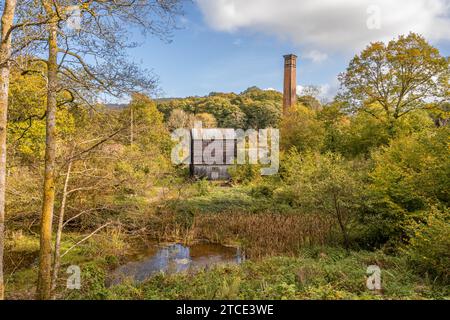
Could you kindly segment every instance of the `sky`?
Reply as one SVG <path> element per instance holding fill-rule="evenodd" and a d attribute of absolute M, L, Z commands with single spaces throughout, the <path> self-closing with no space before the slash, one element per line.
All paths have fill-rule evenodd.
<path fill-rule="evenodd" d="M 362 50 L 372 41 L 387 41 L 412 31 L 423 35 L 446 56 L 450 56 L 450 0 L 272 0 L 193 0 L 184 2 L 184 14 L 177 19 L 178 28 L 174 30 L 170 41 L 163 41 L 157 38 L 144 38 L 136 33 L 135 37 L 142 45 L 129 51 L 131 58 L 159 76 L 160 97 L 204 96 L 212 92 L 241 92 L 251 86 L 282 91 L 283 79 L 283 54 L 293 53 L 299 56 L 297 67 L 297 81 L 300 89 L 308 84 L 321 87 L 321 99 L 331 99 L 338 89 L 337 75 L 344 71 L 351 58 Z"/>

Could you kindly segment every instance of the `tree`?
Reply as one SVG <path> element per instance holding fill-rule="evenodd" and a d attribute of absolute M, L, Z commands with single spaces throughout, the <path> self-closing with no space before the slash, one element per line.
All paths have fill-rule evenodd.
<path fill-rule="evenodd" d="M 412 223 L 423 223 L 426 214 L 433 206 L 439 209 L 447 208 L 450 202 L 449 181 L 450 164 L 448 160 L 450 156 L 448 145 L 449 127 L 442 127 L 422 131 L 393 140 L 389 145 L 373 153 L 374 167 L 370 174 L 371 183 L 368 188 L 369 200 L 365 206 L 363 221 L 372 234 L 374 238 L 386 241 L 400 242 L 404 241 L 406 234 L 406 228 Z"/>
<path fill-rule="evenodd" d="M 195 121 L 201 122 L 203 128 L 216 128 L 217 126 L 217 121 L 213 115 L 209 113 L 200 113 L 195 116 Z"/>
<path fill-rule="evenodd" d="M 241 109 L 245 112 L 247 121 L 246 128 L 259 129 L 271 128 L 275 128 L 279 126 L 279 122 L 281 118 L 281 104 L 276 102 L 268 101 L 247 101 L 245 99 L 241 105 Z"/>
<path fill-rule="evenodd" d="M 160 151 L 169 152 L 171 144 L 168 131 L 163 122 L 163 114 L 158 110 L 154 101 L 148 97 L 142 94 L 134 93 L 128 108 L 124 109 L 121 119 L 126 121 L 128 119 L 133 122 L 131 126 L 133 130 L 134 144 L 141 149 L 158 148 Z M 127 123 L 122 123 L 122 127 L 127 127 Z"/>
<path fill-rule="evenodd" d="M 11 44 L 11 36 L 10 32 L 13 25 L 16 5 L 16 0 L 5 0 L 1 22 L 0 57 L 0 300 L 3 300 L 4 296 L 3 265 L 4 243 L 5 202 L 6 180 L 6 156 L 7 150 L 6 145 L 7 131 L 7 119 L 8 99 L 10 68 Z"/>
<path fill-rule="evenodd" d="M 172 131 L 177 129 L 180 128 L 193 128 L 195 121 L 196 121 L 195 116 L 180 109 L 174 109 L 171 113 L 167 121 L 167 125 L 168 129 Z"/>
<path fill-rule="evenodd" d="M 348 115 L 343 111 L 342 104 L 336 101 L 335 101 L 324 106 L 318 113 L 318 118 L 323 124 L 325 129 L 324 148 L 322 148 L 326 151 L 333 152 L 341 152 L 343 142 L 343 132 L 346 127 L 348 127 L 350 121 Z"/>
<path fill-rule="evenodd" d="M 111 220 L 99 227 L 92 233 L 61 254 L 61 244 L 63 233 L 63 229 L 69 224 L 84 215 L 107 209 L 107 205 L 97 206 L 93 206 L 86 209 L 81 205 L 77 205 L 78 212 L 66 220 L 66 210 L 73 207 L 69 207 L 69 202 L 75 199 L 70 197 L 77 193 L 81 203 L 87 198 L 86 194 L 96 191 L 97 197 L 111 190 L 112 170 L 104 165 L 98 165 L 98 162 L 104 160 L 103 157 L 111 156 L 103 145 L 108 143 L 125 130 L 125 126 L 111 132 L 105 132 L 103 137 L 96 133 L 92 134 L 92 128 L 88 128 L 84 127 L 85 130 L 80 130 L 69 137 L 67 144 L 67 152 L 64 152 L 63 161 L 61 171 L 65 169 L 59 212 L 58 221 L 55 238 L 53 257 L 53 264 L 51 284 L 52 292 L 54 295 L 61 264 L 61 258 L 73 248 L 86 240 L 91 236 L 111 223 Z M 109 162 L 112 162 L 111 157 L 108 158 Z"/>
<path fill-rule="evenodd" d="M 322 155 L 320 154 L 308 153 L 301 155 L 293 150 L 288 156 L 284 166 L 286 171 L 285 180 L 296 196 L 296 200 L 299 206 L 311 212 L 322 212 L 329 215 L 334 218 L 336 222 L 344 240 L 345 246 L 348 250 L 350 246 L 349 229 L 349 224 L 355 221 L 356 215 L 361 205 L 360 201 L 362 188 L 360 178 L 358 175 L 358 168 L 351 163 L 347 162 L 339 155 L 329 153 Z"/>
<path fill-rule="evenodd" d="M 185 112 L 193 113 L 197 113 L 197 110 L 195 110 L 196 103 L 200 98 L 195 98 L 173 99 L 160 99 L 156 100 L 157 104 L 158 110 L 163 113 L 165 122 L 167 121 L 174 110 L 177 109 L 183 110 Z"/>
<path fill-rule="evenodd" d="M 317 118 L 316 112 L 298 104 L 288 112 L 283 118 L 280 126 L 281 136 L 281 148 L 287 151 L 292 147 L 295 147 L 298 151 L 319 150 L 323 144 L 325 131 L 323 125 Z"/>
<path fill-rule="evenodd" d="M 28 68 L 37 71 L 35 72 L 25 73 L 18 67 L 14 63 L 11 69 L 11 76 L 9 92 L 8 125 L 8 156 L 10 160 L 8 162 L 8 167 L 14 166 L 14 163 L 27 166 L 39 167 L 43 161 L 45 150 L 45 129 L 46 107 L 46 95 L 47 87 L 46 80 L 43 76 L 46 72 L 46 65 L 41 61 L 28 62 Z M 72 133 L 75 128 L 74 125 L 75 120 L 74 116 L 77 109 L 75 105 L 68 104 L 63 106 L 59 106 L 56 115 L 58 137 Z M 21 65 L 21 57 L 14 59 Z"/>
<path fill-rule="evenodd" d="M 57 103 L 58 81 L 58 45 L 57 41 L 58 25 L 59 19 L 51 1 L 44 0 L 43 3 L 45 11 L 49 18 L 48 33 L 48 50 L 47 73 L 47 98 L 46 121 L 46 137 L 45 162 L 42 209 L 40 227 L 40 242 L 39 269 L 37 289 L 37 294 L 40 299 L 49 299 L 51 295 L 51 279 L 52 225 L 55 194 L 55 185 L 54 176 L 56 152 L 56 115 Z"/>
<path fill-rule="evenodd" d="M 226 128 L 244 128 L 246 119 L 244 112 L 240 109 L 238 105 L 233 104 L 228 97 L 217 94 L 215 94 L 205 98 L 201 102 L 197 104 L 197 110 L 202 113 L 206 112 L 212 114 L 216 118 L 219 127 Z"/>
<path fill-rule="evenodd" d="M 141 216 L 142 205 L 147 204 L 146 199 L 155 192 L 155 188 L 171 169 L 170 152 L 172 142 L 169 133 L 163 123 L 163 115 L 158 111 L 154 102 L 144 95 L 135 93 L 128 107 L 122 110 L 100 109 L 92 115 L 87 108 L 78 107 L 72 110 L 76 127 L 74 131 L 60 136 L 56 171 L 58 194 L 55 207 L 59 208 L 58 224 L 56 231 L 53 256 L 52 288 L 53 294 L 57 293 L 60 266 L 67 262 L 63 260 L 68 251 L 62 252 L 61 244 L 64 239 L 64 230 L 69 228 L 94 229 L 73 244 L 72 249 L 108 225 L 117 221 L 117 217 L 125 211 L 129 213 L 134 210 Z M 134 142 L 130 146 L 130 111 L 131 107 L 133 111 Z M 132 227 L 134 220 L 127 221 L 127 227 Z M 105 128 L 105 118 L 108 119 L 109 128 Z"/>
<path fill-rule="evenodd" d="M 64 24 L 72 14 L 72 7 L 65 1 L 42 0 L 42 5 L 48 22 L 47 27 L 47 82 L 46 141 L 43 202 L 41 218 L 41 240 L 37 294 L 40 299 L 49 299 L 51 291 L 51 242 L 53 211 L 55 199 L 55 179 L 54 175 L 56 148 L 56 110 L 58 106 L 81 101 L 90 104 L 89 93 L 94 94 L 104 92 L 110 95 L 117 96 L 137 91 L 155 91 L 155 78 L 144 72 L 136 65 L 127 61 L 125 50 L 136 45 L 127 40 L 129 31 L 136 27 L 146 32 L 164 37 L 172 24 L 172 17 L 177 11 L 179 0 L 165 0 L 133 1 L 135 0 L 105 1 L 95 0 L 79 3 L 82 21 L 78 27 L 74 30 Z"/>
<path fill-rule="evenodd" d="M 309 85 L 302 87 L 300 94 L 298 97 L 298 102 L 302 104 L 307 107 L 317 111 L 318 110 L 320 110 L 322 106 L 320 101 L 320 97 L 322 90 L 319 86 L 313 85 Z"/>
<path fill-rule="evenodd" d="M 432 207 L 424 215 L 424 223 L 414 223 L 408 227 L 410 237 L 407 246 L 401 249 L 408 258 L 408 262 L 415 271 L 426 277 L 432 277 L 434 283 L 440 282 L 448 286 L 450 282 L 450 271 L 449 267 L 450 263 L 450 223 L 449 219 L 450 213 L 448 209 L 440 211 Z"/>
<path fill-rule="evenodd" d="M 397 138 L 426 130 L 434 127 L 432 118 L 430 118 L 428 110 L 415 110 L 400 118 L 395 122 L 393 127 L 389 128 L 389 124 L 379 118 L 383 118 L 383 108 L 380 106 L 373 108 L 373 113 L 379 117 L 375 117 L 361 110 L 349 115 L 345 111 L 345 106 L 339 102 L 335 102 L 325 106 L 319 113 L 318 117 L 325 127 L 325 136 L 324 151 L 338 152 L 348 158 L 352 158 L 363 156 L 370 159 L 371 152 L 382 146 L 388 145 L 390 141 Z"/>
<path fill-rule="evenodd" d="M 432 105 L 428 109 L 430 110 L 430 114 L 434 122 L 436 127 L 440 127 L 445 126 L 449 123 L 450 117 L 450 102 L 445 102 L 438 108 Z"/>
<path fill-rule="evenodd" d="M 239 98 L 248 99 L 255 101 L 265 102 L 269 102 L 269 101 L 281 104 L 282 97 L 283 97 L 281 93 L 275 90 L 262 90 L 256 87 L 251 87 L 243 91 L 239 96 Z"/>
<path fill-rule="evenodd" d="M 316 111 L 320 111 L 322 107 L 321 103 L 319 102 L 315 96 L 309 95 L 302 95 L 298 97 L 298 102 L 303 105 L 311 109 Z"/>
<path fill-rule="evenodd" d="M 256 87 L 251 87 L 240 94 L 213 92 L 205 97 L 192 97 L 181 99 L 174 99 L 158 101 L 158 109 L 164 113 L 165 119 L 170 129 L 178 128 L 181 124 L 185 126 L 191 122 L 191 126 L 196 119 L 204 122 L 204 127 L 225 127 L 247 129 L 252 128 L 256 129 L 261 128 L 278 127 L 281 115 L 281 106 L 282 94 L 274 90 L 262 90 Z M 189 115 L 195 115 L 195 119 L 183 120 L 183 118 L 189 117 Z"/>
<path fill-rule="evenodd" d="M 415 110 L 426 107 L 426 103 L 434 102 L 437 106 L 449 99 L 449 82 L 450 78 L 449 59 L 441 56 L 439 50 L 428 44 L 424 38 L 411 32 L 408 36 L 401 36 L 397 39 L 390 41 L 387 45 L 381 42 L 372 43 L 359 55 L 355 56 L 350 63 L 345 73 L 339 76 L 341 84 L 344 89 L 340 94 L 340 98 L 348 103 L 348 109 L 352 112 L 361 110 L 375 117 L 381 118 L 373 109 L 381 106 L 383 111 L 382 118 L 392 129 L 396 120 Z"/>

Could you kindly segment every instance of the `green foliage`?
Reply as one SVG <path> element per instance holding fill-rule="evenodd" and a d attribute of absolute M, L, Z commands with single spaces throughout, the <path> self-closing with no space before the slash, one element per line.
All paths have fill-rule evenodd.
<path fill-rule="evenodd" d="M 448 187 L 450 179 L 449 149 L 448 145 L 449 127 L 444 127 L 407 136 L 392 141 L 390 145 L 373 153 L 374 167 L 370 175 L 371 183 L 367 191 L 368 200 L 363 211 L 363 223 L 372 230 L 374 237 L 381 239 L 390 239 L 394 241 L 403 241 L 406 234 L 406 227 L 413 222 L 425 222 L 426 213 L 433 205 L 439 208 L 448 207 L 450 197 Z"/>
<path fill-rule="evenodd" d="M 14 146 L 10 151 L 25 163 L 34 163 L 39 160 L 43 159 L 45 144 L 45 131 L 46 83 L 40 72 L 44 72 L 46 67 L 41 63 L 35 63 L 31 66 L 35 68 L 35 72 L 23 73 L 19 70 L 15 68 L 12 69 L 10 84 L 8 116 L 8 143 Z M 56 116 L 57 124 L 57 134 L 60 139 L 73 133 L 75 129 L 75 121 L 73 113 L 72 103 L 62 103 L 68 99 L 66 93 L 59 93 L 58 98 L 61 107 L 58 108 Z"/>
<path fill-rule="evenodd" d="M 246 90 L 239 95 L 231 93 L 212 93 L 205 97 L 191 97 L 183 99 L 174 99 L 167 101 L 160 101 L 157 108 L 162 112 L 170 130 L 181 127 L 192 127 L 194 122 L 199 120 L 204 122 L 204 127 L 215 127 L 243 129 L 251 128 L 255 129 L 273 127 L 278 127 L 281 114 L 281 106 L 282 96 L 279 92 L 271 90 L 263 90 L 253 87 Z"/>
<path fill-rule="evenodd" d="M 319 111 L 322 107 L 321 103 L 313 96 L 309 95 L 298 96 L 298 102 L 302 105 L 303 105 L 312 110 Z"/>
<path fill-rule="evenodd" d="M 199 196 L 207 196 L 210 190 L 210 183 L 208 180 L 204 179 L 201 179 L 195 182 L 195 187 Z"/>
<path fill-rule="evenodd" d="M 280 92 L 273 90 L 262 90 L 256 87 L 251 87 L 246 90 L 240 94 L 240 98 L 241 97 L 249 99 L 256 101 L 266 102 L 270 101 L 275 102 L 280 102 L 282 99 L 282 95 Z"/>
<path fill-rule="evenodd" d="M 196 110 L 202 113 L 205 112 L 210 113 L 217 119 L 217 123 L 219 127 L 224 128 L 243 128 L 245 124 L 245 115 L 237 105 L 233 104 L 227 99 L 223 97 L 217 96 L 213 96 L 207 98 L 202 101 L 196 106 Z"/>
<path fill-rule="evenodd" d="M 81 281 L 82 285 L 80 291 L 72 290 L 68 292 L 68 298 L 78 300 L 102 300 L 107 299 L 108 295 L 109 295 L 108 290 L 106 287 L 106 278 L 107 276 L 105 270 L 102 266 L 94 262 L 92 262 L 84 265 L 83 266 L 81 277 Z"/>
<path fill-rule="evenodd" d="M 63 183 L 69 160 L 72 164 L 66 210 L 66 219 L 74 218 L 66 227 L 62 243 L 64 250 L 100 225 L 113 220 L 127 226 L 127 232 L 112 229 L 94 236 L 64 257 L 63 263 L 83 264 L 83 289 L 79 292 L 57 292 L 64 298 L 123 299 L 370 299 L 393 298 L 448 298 L 449 258 L 450 247 L 449 212 L 450 159 L 448 116 L 448 88 L 448 60 L 418 35 L 411 34 L 385 44 L 375 42 L 351 61 L 346 73 L 340 77 L 345 89 L 339 100 L 323 106 L 312 95 L 300 96 L 298 105 L 281 118 L 282 96 L 279 92 L 252 87 L 239 94 L 214 92 L 207 96 L 153 101 L 142 94 L 135 94 L 126 109 L 110 109 L 104 106 L 75 105 L 67 91 L 58 92 L 57 130 L 58 140 L 56 176 L 56 211 L 60 208 Z M 24 73 L 13 68 L 11 77 L 8 136 L 7 229 L 36 231 L 40 211 L 45 127 L 46 83 L 39 73 L 47 71 L 45 65 L 38 63 L 32 66 L 38 72 Z M 186 167 L 173 167 L 169 157 L 172 146 L 169 130 L 192 127 L 195 121 L 202 121 L 204 127 L 258 128 L 277 127 L 281 129 L 281 166 L 279 176 L 261 177 L 259 165 L 237 165 L 230 167 L 231 185 L 188 180 Z M 132 248 L 128 234 L 150 235 L 160 240 L 185 241 L 204 239 L 219 243 L 239 243 L 251 260 L 240 266 L 223 266 L 193 274 L 168 276 L 158 275 L 141 286 L 128 282 L 112 288 L 106 288 L 108 270 L 122 263 L 125 255 Z M 33 236 L 22 236 L 14 231 L 6 247 L 12 261 L 22 255 L 28 266 L 7 276 L 14 291 L 32 290 L 24 283 L 35 277 L 35 269 L 28 261 L 38 247 L 38 239 Z M 365 288 L 365 269 L 370 263 L 382 267 L 384 296 L 374 295 Z M 343 239 L 346 247 L 371 249 L 383 247 L 384 252 L 394 252 L 399 256 L 388 256 L 380 252 L 352 251 L 335 248 L 309 248 L 314 245 L 336 244 Z"/>
<path fill-rule="evenodd" d="M 274 128 L 278 127 L 281 116 L 281 106 L 278 102 L 264 101 L 257 101 L 253 102 L 246 102 L 242 103 L 241 107 L 246 115 L 247 121 L 246 128 L 259 129 Z"/>
<path fill-rule="evenodd" d="M 432 208 L 428 215 L 426 223 L 413 223 L 408 228 L 410 238 L 406 247 L 403 251 L 408 258 L 408 260 L 414 270 L 448 285 L 450 282 L 450 217 L 448 209 L 443 212 L 439 212 L 436 208 Z"/>
<path fill-rule="evenodd" d="M 388 144 L 390 137 L 387 125 L 368 114 L 363 112 L 360 112 L 343 124 L 340 129 L 340 135 L 339 139 L 340 145 L 336 146 L 336 150 L 350 157 L 355 157 L 359 155 L 363 155 L 368 156 L 371 151 L 383 145 Z"/>
<path fill-rule="evenodd" d="M 280 145 L 283 150 L 288 150 L 292 147 L 295 147 L 299 152 L 315 150 L 320 150 L 324 141 L 325 132 L 323 124 L 318 120 L 316 112 L 300 105 L 298 105 L 287 113 L 283 118 L 281 125 L 281 130 L 280 134 L 281 138 Z"/>
<path fill-rule="evenodd" d="M 319 114 L 319 119 L 325 124 L 325 141 L 323 150 L 327 151 L 338 152 L 349 158 L 353 158 L 361 156 L 370 157 L 370 153 L 380 147 L 388 145 L 391 139 L 393 139 L 425 130 L 433 129 L 434 125 L 432 120 L 426 111 L 422 110 L 415 110 L 398 119 L 393 125 L 384 120 L 382 115 L 383 111 L 382 107 L 373 107 L 373 115 L 362 110 L 352 115 L 345 115 L 344 110 L 345 106 L 339 103 L 333 103 L 323 108 Z M 378 117 L 373 117 L 374 113 Z"/>
<path fill-rule="evenodd" d="M 231 178 L 231 181 L 236 184 L 243 184 L 245 185 L 260 180 L 261 178 L 260 166 L 258 165 L 247 164 L 240 165 L 235 165 L 228 168 L 228 172 Z"/>
<path fill-rule="evenodd" d="M 341 103 L 334 102 L 324 106 L 318 113 L 317 116 L 319 120 L 323 125 L 325 130 L 323 146 L 323 150 L 333 152 L 342 152 L 343 136 L 345 129 L 349 124 L 349 117 L 344 113 L 343 107 Z"/>
<path fill-rule="evenodd" d="M 300 154 L 293 149 L 285 161 L 285 180 L 290 190 L 296 195 L 296 204 L 305 211 L 314 212 L 318 212 L 331 215 L 335 220 L 342 234 L 347 248 L 349 245 L 348 225 L 354 221 L 355 217 L 361 206 L 362 182 L 360 176 L 362 167 L 346 161 L 340 156 L 336 154 L 328 153 L 323 155 L 310 153 Z"/>
<path fill-rule="evenodd" d="M 274 187 L 273 185 L 265 184 L 260 184 L 262 185 L 257 185 L 251 188 L 250 193 L 253 197 L 257 198 L 261 197 L 266 198 L 272 198 L 274 194 Z"/>
<path fill-rule="evenodd" d="M 146 151 L 152 148 L 158 148 L 160 152 L 165 152 L 167 155 L 170 152 L 172 145 L 169 133 L 165 127 L 163 121 L 163 115 L 158 110 L 154 101 L 144 95 L 138 94 L 134 94 L 131 102 L 128 108 L 124 109 L 121 116 L 121 120 L 129 122 L 133 121 L 133 129 L 134 141 L 141 149 Z M 133 117 L 131 120 L 131 113 Z M 128 122 L 124 125 L 127 126 Z"/>
<path fill-rule="evenodd" d="M 448 100 L 450 72 L 448 58 L 441 56 L 438 49 L 432 46 L 421 36 L 417 34 L 412 33 L 391 41 L 387 44 L 380 42 L 371 43 L 361 54 L 355 56 L 350 63 L 345 73 L 340 75 L 341 84 L 345 90 L 341 93 L 341 98 L 348 102 L 348 108 L 353 112 L 362 110 L 378 118 L 376 107 L 381 106 L 383 119 L 392 127 L 396 120 L 417 109 L 422 109 L 431 101 L 436 102 Z"/>
<path fill-rule="evenodd" d="M 448 144 L 449 128 L 442 128 L 438 130 L 428 131 L 410 136 L 406 136 L 392 142 L 390 146 L 382 149 L 374 154 L 375 167 L 371 175 L 375 191 L 379 192 L 393 204 L 397 205 L 403 212 L 412 212 L 426 208 L 429 202 L 448 205 L 450 200 L 450 196 L 448 187 L 450 179 L 450 165 L 448 161 L 450 155 Z"/>
<path fill-rule="evenodd" d="M 270 212 L 282 214 L 283 213 L 293 213 L 296 211 L 284 201 L 278 194 L 277 185 L 264 181 L 261 181 L 244 186 L 240 185 L 230 187 L 226 187 L 209 183 L 207 193 L 203 195 L 199 193 L 197 183 L 193 186 L 186 186 L 185 195 L 182 199 L 169 199 L 162 203 L 166 209 L 162 211 L 168 213 L 175 213 L 179 211 L 221 216 L 222 215 L 226 216 L 231 212 L 247 214 Z M 273 197 L 266 197 L 265 194 L 273 194 Z"/>
<path fill-rule="evenodd" d="M 267 299 L 271 300 L 294 299 L 328 299 L 332 300 L 351 299 L 412 299 L 445 298 L 450 293 L 443 288 L 422 280 L 408 270 L 404 258 L 387 256 L 379 252 L 372 253 L 366 251 L 347 253 L 339 249 L 327 248 L 303 249 L 299 254 L 300 258 L 280 257 L 275 257 L 253 262 L 248 260 L 241 266 L 219 266 L 193 274 L 163 275 L 157 275 L 141 285 L 135 285 L 131 288 L 128 284 L 110 289 L 110 296 L 121 296 L 133 299 L 238 299 Z M 373 264 L 379 264 L 382 270 L 382 282 L 383 294 L 379 295 L 366 289 L 366 270 L 368 266 Z M 124 292 L 124 288 L 130 288 Z"/>

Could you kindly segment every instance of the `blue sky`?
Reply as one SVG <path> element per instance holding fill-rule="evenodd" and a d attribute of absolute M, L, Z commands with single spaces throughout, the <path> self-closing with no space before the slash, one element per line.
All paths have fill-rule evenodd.
<path fill-rule="evenodd" d="M 299 54 L 298 73 L 298 85 L 318 85 L 324 88 L 324 96 L 332 97 L 338 86 L 336 78 L 339 72 L 344 71 L 351 57 L 372 40 L 383 39 L 390 39 L 407 30 L 421 32 L 448 57 L 450 53 L 450 43 L 447 31 L 439 30 L 448 24 L 448 6 L 445 7 L 443 20 L 440 13 L 441 25 L 436 20 L 436 13 L 430 13 L 435 23 L 429 24 L 420 23 L 405 26 L 397 16 L 393 25 L 386 17 L 388 26 L 379 32 L 355 30 L 351 23 L 340 23 L 341 30 L 335 27 L 322 8 L 315 10 L 310 8 L 307 31 L 299 20 L 304 20 L 303 11 L 298 13 L 298 20 L 294 10 L 274 11 L 277 21 L 265 13 L 280 1 L 268 0 L 246 0 L 245 4 L 240 0 L 197 0 L 185 3 L 183 16 L 178 19 L 179 29 L 173 31 L 172 41 L 167 43 L 155 38 L 145 38 L 135 35 L 142 45 L 130 51 L 130 56 L 144 67 L 153 70 L 159 77 L 163 97 L 202 96 L 214 91 L 227 92 L 240 92 L 251 86 L 281 90 L 283 73 L 283 55 L 289 53 Z M 303 4 L 308 4 L 309 0 L 284 0 L 295 8 Z M 367 19 L 364 11 L 357 18 L 349 16 L 355 23 L 362 19 Z M 411 2 L 435 1 L 438 5 L 442 0 L 419 0 Z M 379 0 L 380 7 L 388 6 L 387 2 Z M 349 13 L 357 5 L 343 9 Z M 314 20 L 323 21 L 315 27 Z M 443 0 L 444 6 L 449 4 L 447 0 Z M 243 14 L 249 9 L 250 14 Z M 421 10 L 419 5 L 415 10 Z M 428 21 L 426 17 L 421 21 Z"/>

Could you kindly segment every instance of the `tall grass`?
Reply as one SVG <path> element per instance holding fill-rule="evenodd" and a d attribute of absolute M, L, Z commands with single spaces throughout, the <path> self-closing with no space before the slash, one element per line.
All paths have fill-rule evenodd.
<path fill-rule="evenodd" d="M 284 254 L 297 254 L 300 248 L 313 245 L 324 245 L 328 243 L 333 225 L 330 220 L 323 216 L 315 214 L 291 214 L 287 215 L 283 214 L 267 213 L 256 214 L 240 213 L 227 213 L 215 215 L 202 215 L 196 218 L 195 233 L 197 238 L 205 238 L 211 241 L 218 242 L 236 241 L 240 243 L 248 256 L 254 258 Z"/>
<path fill-rule="evenodd" d="M 334 223 L 327 216 L 318 214 L 288 214 L 266 213 L 253 214 L 242 212 L 225 212 L 218 214 L 207 214 L 171 213 L 167 212 L 154 220 L 148 227 L 149 235 L 160 240 L 183 241 L 187 243 L 196 240 L 206 240 L 214 243 L 239 244 L 245 251 L 246 257 L 257 258 L 282 254 L 287 255 L 296 255 L 301 247 L 316 245 L 325 245 L 330 243 Z"/>

